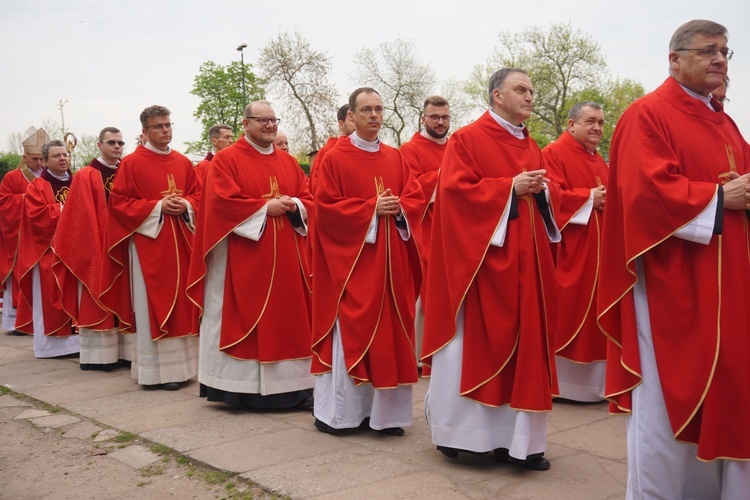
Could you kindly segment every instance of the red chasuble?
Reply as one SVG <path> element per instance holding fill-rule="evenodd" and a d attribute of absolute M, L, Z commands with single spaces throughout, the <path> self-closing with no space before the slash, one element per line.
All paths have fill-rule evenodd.
<path fill-rule="evenodd" d="M 209 166 L 214 156 L 213 152 L 208 152 L 205 158 L 196 165 L 195 169 L 200 185 L 203 186 L 207 175 Z"/>
<path fill-rule="evenodd" d="M 434 203 L 430 203 L 437 185 L 439 171 L 447 143 L 439 144 L 424 137 L 420 132 L 416 132 L 410 141 L 401 146 L 400 151 L 411 171 L 421 185 L 426 204 L 425 210 L 422 216 L 422 242 L 421 251 L 423 262 L 423 270 L 425 277 L 427 274 L 427 267 L 429 255 L 429 246 L 434 207 Z M 426 294 L 426 279 L 423 283 L 421 294 L 423 300 Z"/>
<path fill-rule="evenodd" d="M 460 391 L 463 396 L 489 406 L 509 404 L 513 409 L 533 411 L 551 410 L 551 397 L 557 392 L 552 329 L 556 324 L 557 296 L 554 265 L 544 221 L 536 201 L 529 195 L 517 197 L 518 216 L 508 221 L 506 238 L 503 247 L 491 246 L 490 242 L 506 209 L 510 210 L 508 201 L 513 192 L 513 177 L 521 172 L 542 169 L 541 151 L 530 137 L 520 140 L 503 129 L 487 111 L 478 120 L 454 133 L 449 141 L 442 165 L 433 220 L 430 262 L 427 279 L 427 299 L 423 346 L 424 362 L 429 365 L 433 354 L 448 344 L 455 337 L 457 313 L 462 305 L 465 315 Z M 550 185 L 551 195 L 556 197 L 556 186 Z"/>
<path fill-rule="evenodd" d="M 379 152 L 367 152 L 356 147 L 344 136 L 323 159 L 315 201 L 315 230 L 313 234 L 313 373 L 319 374 L 331 371 L 333 343 L 332 330 L 338 318 L 347 369 L 356 384 L 371 383 L 375 388 L 384 389 L 417 382 L 414 342 L 415 303 L 421 282 L 420 260 L 417 246 L 421 241 L 419 220 L 424 209 L 424 201 L 420 187 L 397 151 L 381 143 Z M 387 189 L 400 198 L 400 204 L 412 235 L 406 242 L 400 237 L 394 216 L 378 216 L 376 243 L 366 243 L 366 237 L 376 209 L 377 196 Z"/>
<path fill-rule="evenodd" d="M 54 255 L 52 250 L 53 240 L 63 204 L 69 191 L 70 180 L 63 182 L 56 180 L 52 185 L 48 179 L 52 176 L 43 171 L 43 175 L 29 184 L 24 199 L 24 216 L 21 220 L 20 233 L 20 245 L 23 251 L 19 252 L 17 268 L 20 290 L 16 323 L 17 330 L 33 334 L 33 289 L 32 270 L 38 263 L 43 307 L 45 335 L 66 336 L 71 334 L 71 320 L 62 307 L 61 297 L 52 270 Z"/>
<path fill-rule="evenodd" d="M 654 352 L 669 419 L 677 440 L 698 444 L 697 458 L 704 460 L 722 458 L 750 459 L 750 434 L 746 425 L 750 410 L 750 310 L 750 251 L 746 211 L 723 210 L 723 230 L 705 245 L 672 236 L 706 209 L 729 172 L 747 173 L 750 168 L 750 149 L 735 125 L 714 99 L 715 112 L 687 94 L 671 76 L 659 88 L 630 105 L 618 123 L 612 144 L 608 195 L 603 227 L 603 241 L 597 308 L 601 327 L 608 337 L 606 392 L 616 411 L 631 411 L 631 390 L 641 382 L 633 288 L 636 282 L 635 258 L 642 257 Z"/>
<path fill-rule="evenodd" d="M 257 242 L 231 232 L 266 205 L 269 200 L 284 195 L 300 199 L 308 211 L 312 210 L 312 198 L 307 189 L 307 179 L 294 158 L 280 150 L 268 155 L 263 155 L 242 138 L 233 145 L 219 152 L 213 159 L 205 184 L 198 218 L 189 278 L 188 294 L 202 311 L 205 295 L 223 295 L 222 326 L 219 349 L 234 358 L 273 362 L 310 357 L 311 286 L 309 266 L 306 256 L 304 238 L 296 232 L 288 215 L 266 217 L 264 231 Z M 204 290 L 204 281 L 212 249 L 224 238 L 228 238 L 225 283 L 223 290 Z"/>
<path fill-rule="evenodd" d="M 23 169 L 17 168 L 7 173 L 0 183 L 0 292 L 4 291 L 6 282 L 9 276 L 13 276 L 12 283 L 12 292 L 15 303 L 12 307 L 17 307 L 17 301 L 19 293 L 17 278 L 13 271 L 16 261 L 19 248 L 19 231 L 23 210 L 23 197 L 31 179 L 24 175 Z"/>
<path fill-rule="evenodd" d="M 190 159 L 175 151 L 163 156 L 152 151 L 140 145 L 136 150 L 121 161 L 110 196 L 108 209 L 107 248 L 108 258 L 104 258 L 101 302 L 121 319 L 121 330 L 130 334 L 137 330 L 131 300 L 129 246 L 131 237 L 136 247 L 147 291 L 152 339 L 181 337 L 198 334 L 192 325 L 194 306 L 185 293 L 193 235 L 187 221 L 187 214 L 175 215 L 162 215 L 163 227 L 155 239 L 136 233 L 163 197 L 171 193 L 176 193 L 191 203 L 193 209 L 197 211 L 200 195 L 199 183 Z"/>
<path fill-rule="evenodd" d="M 314 196 L 320 172 L 320 166 L 325 155 L 334 148 L 339 138 L 340 137 L 329 137 L 326 143 L 319 151 L 316 157 L 309 174 L 309 187 L 310 193 Z"/>
<path fill-rule="evenodd" d="M 114 317 L 99 301 L 102 279 L 101 275 L 106 246 L 107 224 L 107 198 L 113 183 L 116 170 L 103 165 L 96 159 L 92 159 L 91 164 L 75 174 L 56 232 L 54 250 L 56 257 L 53 268 L 62 296 L 63 307 L 73 321 L 74 326 L 101 331 L 115 327 Z M 78 297 L 78 282 L 82 284 L 80 303 Z"/>
<path fill-rule="evenodd" d="M 557 253 L 557 277 L 560 302 L 555 348 L 557 354 L 573 361 L 585 363 L 606 359 L 606 339 L 599 329 L 596 320 L 595 294 L 599 263 L 599 250 L 601 246 L 601 225 L 603 214 L 600 210 L 592 210 L 587 225 L 569 224 L 570 220 L 578 213 L 589 200 L 592 188 L 607 184 L 608 167 L 599 153 L 591 154 L 566 131 L 554 142 L 549 144 L 542 152 L 548 176 L 561 187 L 562 193 L 560 206 L 556 208 L 556 219 L 562 231 L 562 241 L 556 245 Z"/>

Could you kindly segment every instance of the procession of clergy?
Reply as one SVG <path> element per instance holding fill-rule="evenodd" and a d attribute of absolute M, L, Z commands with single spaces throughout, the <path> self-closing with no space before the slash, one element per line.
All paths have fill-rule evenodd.
<path fill-rule="evenodd" d="M 553 397 L 599 403 L 607 395 L 613 412 L 627 413 L 628 496 L 634 498 L 744 498 L 750 488 L 750 435 L 745 426 L 750 411 L 750 253 L 748 230 L 750 149 L 722 104 L 728 61 L 732 56 L 723 25 L 695 19 L 677 29 L 668 46 L 670 75 L 660 87 L 631 104 L 616 126 L 609 167 L 597 152 L 604 122 L 603 108 L 595 102 L 579 102 L 570 109 L 567 130 L 541 152 L 523 124 L 531 115 L 533 84 L 523 69 L 503 68 L 488 83 L 489 111 L 449 137 L 450 104 L 438 95 L 425 99 L 421 130 L 397 151 L 378 140 L 385 107 L 375 88 L 358 88 L 337 114 L 341 137 L 330 138 L 313 160 L 309 180 L 285 149 L 271 103 L 259 100 L 245 107 L 241 137 L 221 123 L 209 131 L 216 150 L 197 166 L 169 147 L 173 126 L 168 108 L 149 106 L 140 115 L 143 143 L 121 160 L 124 142 L 118 128 L 104 127 L 99 136 L 100 158 L 71 176 L 67 146 L 32 127 L 25 142 L 23 160 L 0 184 L 1 268 L 4 290 L 3 328 L 32 336 L 36 358 L 80 354 L 81 370 L 107 370 L 130 363 L 132 376 L 145 387 L 173 390 L 197 374 L 201 397 L 248 409 L 313 408 L 315 428 L 336 436 L 372 431 L 398 437 L 412 422 L 412 389 L 420 374 L 431 377 L 424 408 L 436 448 L 452 460 L 467 452 L 532 470 L 547 470 L 546 433 Z"/>

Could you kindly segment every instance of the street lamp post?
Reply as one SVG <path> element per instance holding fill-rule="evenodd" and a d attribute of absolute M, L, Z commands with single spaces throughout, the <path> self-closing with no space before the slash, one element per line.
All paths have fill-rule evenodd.
<path fill-rule="evenodd" d="M 247 43 L 243 43 L 238 46 L 236 50 L 241 53 L 241 60 L 242 82 L 243 104 L 243 113 L 246 106 L 247 106 L 246 97 L 246 90 L 244 56 L 244 50 L 247 46 Z"/>

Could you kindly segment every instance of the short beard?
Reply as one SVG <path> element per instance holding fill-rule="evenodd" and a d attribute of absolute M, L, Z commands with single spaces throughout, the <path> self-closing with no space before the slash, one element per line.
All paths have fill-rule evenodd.
<path fill-rule="evenodd" d="M 425 126 L 425 132 L 431 137 L 436 139 L 440 139 L 445 138 L 449 130 L 446 126 L 446 128 L 445 132 L 441 134 L 437 133 L 434 128 L 432 128 Z"/>

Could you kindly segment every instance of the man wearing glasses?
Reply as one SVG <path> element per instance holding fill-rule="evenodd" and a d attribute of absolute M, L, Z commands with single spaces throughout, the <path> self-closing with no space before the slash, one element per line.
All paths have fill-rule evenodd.
<path fill-rule="evenodd" d="M 421 220 L 422 232 L 422 256 L 423 274 L 427 276 L 430 236 L 438 175 L 447 142 L 447 136 L 450 126 L 450 110 L 448 101 L 444 98 L 439 96 L 430 96 L 425 100 L 421 120 L 423 130 L 415 132 L 411 140 L 401 146 L 400 151 L 411 171 L 420 184 L 427 204 Z M 426 280 L 423 280 L 422 290 L 417 305 L 417 312 L 415 329 L 417 358 L 421 357 L 424 315 L 424 303 Z"/>
<path fill-rule="evenodd" d="M 270 103 L 262 100 L 247 105 L 243 122 L 244 136 L 214 157 L 205 182 L 197 225 L 189 278 L 188 294 L 201 309 L 199 373 L 200 395 L 210 401 L 221 401 L 235 408 L 274 409 L 312 406 L 312 388 L 315 380 L 310 371 L 310 268 L 304 251 L 308 211 L 312 210 L 312 199 L 307 188 L 307 179 L 294 158 L 274 145 L 279 121 Z"/>
<path fill-rule="evenodd" d="M 132 336 L 119 333 L 114 315 L 100 303 L 102 263 L 106 256 L 105 238 L 107 233 L 107 204 L 117 168 L 125 145 L 120 130 L 114 127 L 107 127 L 101 130 L 97 144 L 101 155 L 75 174 L 56 232 L 54 249 L 57 259 L 53 267 L 62 295 L 63 305 L 78 330 L 81 344 L 80 357 L 81 370 L 111 370 L 118 366 L 118 360 L 130 361 L 132 357 Z"/>
<path fill-rule="evenodd" d="M 750 411 L 750 308 L 750 266 L 746 211 L 750 206 L 750 149 L 733 121 L 710 94 L 724 82 L 732 52 L 727 46 L 727 28 L 712 21 L 692 20 L 679 27 L 671 38 L 668 57 L 670 76 L 658 89 L 634 102 L 620 118 L 613 138 L 599 282 L 598 313 L 600 326 L 609 339 L 606 390 L 612 411 L 627 413 L 628 498 L 746 498 L 750 489 L 750 434 L 746 425 Z"/>
<path fill-rule="evenodd" d="M 135 333 L 131 374 L 142 385 L 167 390 L 177 390 L 180 384 L 197 373 L 197 329 L 194 325 L 194 307 L 185 293 L 194 226 L 194 215 L 199 203 L 200 189 L 198 178 L 189 159 L 168 147 L 173 137 L 169 110 L 162 106 L 151 106 L 141 113 L 142 132 L 147 142 L 121 161 L 111 192 L 108 206 L 107 253 L 104 263 L 101 302 L 118 316 L 121 330 L 126 333 Z"/>
<path fill-rule="evenodd" d="M 400 436 L 412 422 L 412 387 L 418 380 L 414 346 L 414 307 L 421 283 L 420 257 L 421 229 L 419 221 L 424 210 L 424 201 L 421 189 L 397 150 L 382 144 L 379 138 L 384 108 L 379 94 L 372 88 L 362 87 L 350 94 L 349 112 L 356 128 L 349 137 L 341 137 L 321 162 L 315 202 L 313 241 L 313 372 L 317 375 L 315 391 L 315 426 L 320 431 L 336 435 L 358 429 L 372 429 L 383 434 Z"/>

